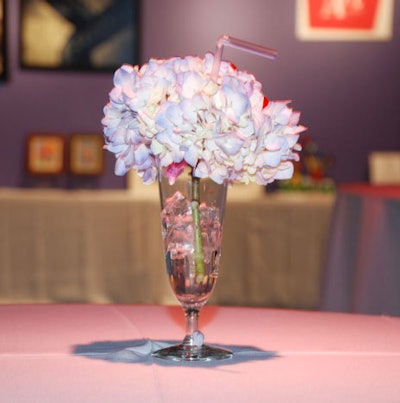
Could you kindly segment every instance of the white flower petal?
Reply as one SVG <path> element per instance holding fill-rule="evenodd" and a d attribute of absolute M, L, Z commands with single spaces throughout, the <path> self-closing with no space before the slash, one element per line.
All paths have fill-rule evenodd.
<path fill-rule="evenodd" d="M 191 147 L 185 152 L 184 157 L 185 161 L 191 166 L 196 166 L 197 163 L 199 158 L 199 154 L 196 148 L 195 147 Z"/>
<path fill-rule="evenodd" d="M 238 153 L 244 142 L 244 141 L 233 134 L 227 134 L 227 135 L 219 137 L 219 138 L 215 140 L 215 142 L 219 147 L 219 148 L 223 150 L 226 155 L 234 155 Z"/>
<path fill-rule="evenodd" d="M 118 158 L 116 161 L 115 167 L 114 171 L 116 176 L 121 176 L 125 175 L 128 170 L 123 159 L 122 158 Z"/>
<path fill-rule="evenodd" d="M 143 164 L 146 159 L 149 158 L 149 149 L 143 144 L 141 144 L 135 151 L 134 155 L 135 159 L 135 163 L 139 165 Z"/>
<path fill-rule="evenodd" d="M 207 165 L 205 161 L 200 161 L 196 167 L 194 171 L 194 176 L 200 178 L 204 178 L 208 176 L 209 174 L 209 170 Z"/>

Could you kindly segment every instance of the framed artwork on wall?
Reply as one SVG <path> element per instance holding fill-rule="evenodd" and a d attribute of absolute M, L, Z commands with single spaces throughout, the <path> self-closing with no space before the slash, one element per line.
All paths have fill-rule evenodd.
<path fill-rule="evenodd" d="M 332 41 L 387 41 L 392 38 L 394 11 L 394 0 L 296 0 L 296 37 L 301 40 Z"/>
<path fill-rule="evenodd" d="M 70 164 L 69 163 L 70 172 L 75 175 L 99 175 L 103 173 L 104 165 L 104 152 L 103 147 L 104 143 L 103 136 L 98 134 L 76 134 L 71 137 L 70 142 L 69 154 Z"/>
<path fill-rule="evenodd" d="M 73 1 L 67 0 L 20 0 L 20 63 L 23 68 L 40 69 L 54 69 L 80 71 L 113 71 L 123 63 L 138 64 L 139 48 L 139 22 L 140 0 L 110 0 L 104 1 L 82 0 Z"/>
<path fill-rule="evenodd" d="M 0 80 L 5 80 L 7 77 L 7 59 L 6 36 L 6 0 L 0 0 Z"/>
<path fill-rule="evenodd" d="M 28 136 L 26 144 L 26 155 L 27 153 L 26 161 L 27 171 L 32 175 L 58 175 L 64 172 L 65 164 L 65 140 L 63 136 L 54 134 L 32 134 Z"/>

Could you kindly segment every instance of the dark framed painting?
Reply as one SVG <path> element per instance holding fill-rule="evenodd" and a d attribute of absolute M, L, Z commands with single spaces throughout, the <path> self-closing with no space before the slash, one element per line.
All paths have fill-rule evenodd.
<path fill-rule="evenodd" d="M 0 80 L 5 80 L 7 77 L 7 59 L 6 36 L 6 0 L 0 0 Z"/>
<path fill-rule="evenodd" d="M 27 137 L 26 148 L 26 164 L 28 173 L 32 175 L 58 175 L 64 172 L 65 166 L 65 153 L 66 149 L 65 144 L 65 138 L 61 135 L 43 133 L 45 134 L 32 134 Z"/>
<path fill-rule="evenodd" d="M 103 136 L 99 134 L 76 134 L 71 137 L 69 150 L 70 168 L 70 172 L 75 175 L 99 175 L 103 173 L 104 165 L 104 151 L 103 147 L 104 143 Z"/>
<path fill-rule="evenodd" d="M 20 63 L 22 68 L 82 71 L 113 71 L 124 63 L 138 64 L 139 50 L 139 44 L 140 0 L 134 0 L 27 0 L 20 0 Z"/>

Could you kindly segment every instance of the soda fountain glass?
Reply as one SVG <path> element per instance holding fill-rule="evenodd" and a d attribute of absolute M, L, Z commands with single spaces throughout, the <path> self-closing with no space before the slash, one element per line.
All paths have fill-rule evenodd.
<path fill-rule="evenodd" d="M 198 322 L 201 309 L 207 302 L 214 289 L 218 277 L 223 229 L 223 221 L 226 201 L 227 183 L 218 184 L 207 178 L 194 178 L 190 172 L 182 174 L 172 185 L 170 179 L 159 173 L 159 186 L 161 206 L 162 211 L 161 215 L 162 233 L 164 245 L 166 269 L 170 285 L 177 299 L 182 306 L 186 317 L 186 334 L 181 344 L 170 347 L 164 348 L 153 353 L 154 357 L 178 361 L 207 361 L 232 357 L 232 351 L 204 344 L 204 336 L 199 330 Z"/>

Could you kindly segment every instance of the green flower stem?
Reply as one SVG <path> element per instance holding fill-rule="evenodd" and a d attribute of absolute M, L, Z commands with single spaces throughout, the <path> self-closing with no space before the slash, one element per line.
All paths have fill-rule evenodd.
<path fill-rule="evenodd" d="M 199 205 L 200 207 L 200 179 L 192 176 L 192 199 L 191 203 L 193 220 L 194 228 L 194 260 L 195 266 L 196 280 L 202 282 L 205 274 L 204 259 L 202 240 Z"/>

